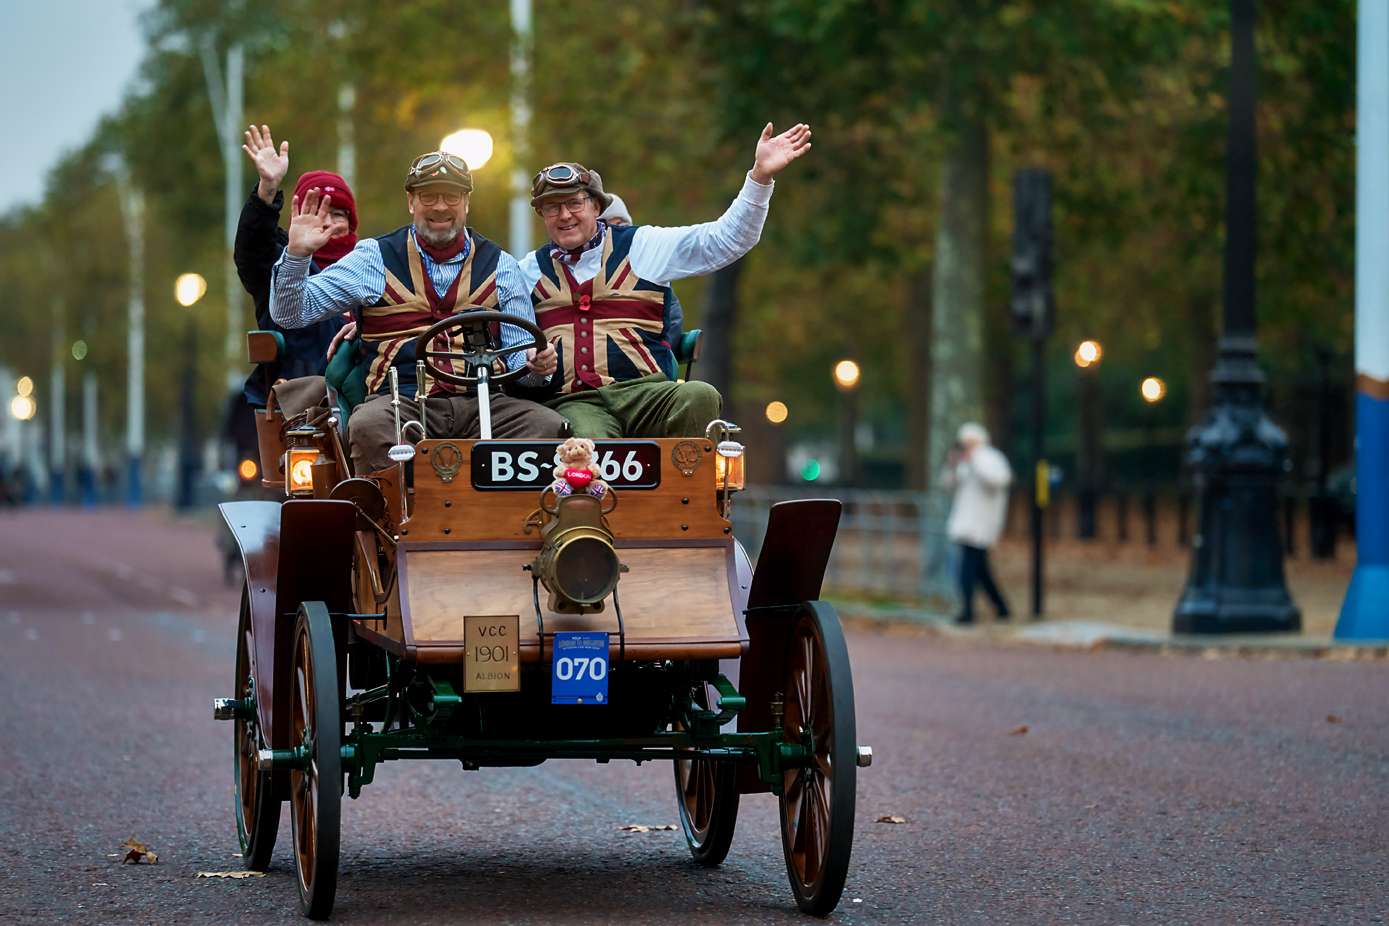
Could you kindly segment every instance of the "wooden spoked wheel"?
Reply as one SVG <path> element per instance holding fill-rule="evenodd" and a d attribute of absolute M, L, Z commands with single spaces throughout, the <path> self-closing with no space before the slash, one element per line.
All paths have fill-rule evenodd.
<path fill-rule="evenodd" d="M 235 778 L 236 791 L 235 814 L 243 864 L 252 871 L 268 870 L 277 834 L 282 802 L 275 797 L 271 773 L 258 770 L 256 759 L 258 750 L 265 745 L 256 711 L 242 712 L 234 722 Z M 249 705 L 254 703 L 253 643 L 248 592 L 244 587 L 236 645 L 234 696 Z"/>
<path fill-rule="evenodd" d="M 715 866 L 721 864 L 727 856 L 735 830 L 739 799 L 736 783 L 736 767 L 733 762 L 699 758 L 675 760 L 673 764 L 677 799 L 682 827 L 692 856 L 700 865 Z M 694 700 L 702 707 L 708 706 L 707 685 L 701 685 Z"/>
<path fill-rule="evenodd" d="M 305 748 L 304 763 L 290 772 L 290 800 L 294 849 L 301 910 L 310 919 L 326 919 L 331 912 L 335 895 L 339 854 L 342 783 L 341 760 L 341 710 L 334 642 L 328 609 L 322 602 L 307 602 L 300 606 L 293 647 L 291 743 Z"/>
<path fill-rule="evenodd" d="M 812 602 L 796 621 L 787 656 L 783 719 L 786 742 L 793 744 L 805 742 L 807 731 L 813 748 L 807 765 L 785 770 L 780 801 L 782 843 L 790 881 L 799 907 L 806 913 L 824 917 L 836 907 L 843 889 L 851 852 L 855 811 L 856 737 L 852 681 L 847 649 L 837 615 L 827 604 Z"/>

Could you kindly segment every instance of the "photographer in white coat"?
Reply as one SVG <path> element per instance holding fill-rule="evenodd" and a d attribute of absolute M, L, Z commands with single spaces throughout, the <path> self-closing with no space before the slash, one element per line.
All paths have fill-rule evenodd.
<path fill-rule="evenodd" d="M 994 580 L 989 566 L 988 551 L 998 540 L 1006 517 L 1012 470 L 1005 456 L 991 445 L 988 431 L 978 423 L 966 423 L 960 427 L 956 446 L 950 454 L 942 480 L 944 487 L 954 492 L 951 512 L 947 524 L 947 538 L 961 548 L 959 578 L 962 606 L 955 623 L 970 624 L 974 622 L 973 601 L 976 585 L 981 586 L 996 610 L 999 619 L 1009 618 L 1009 608 Z"/>

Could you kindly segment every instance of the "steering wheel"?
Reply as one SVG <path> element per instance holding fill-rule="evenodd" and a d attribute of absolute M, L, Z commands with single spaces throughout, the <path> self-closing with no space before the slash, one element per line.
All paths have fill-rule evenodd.
<path fill-rule="evenodd" d="M 466 309 L 436 323 L 420 335 L 416 341 L 416 358 L 422 360 L 429 374 L 438 380 L 460 386 L 474 386 L 480 378 L 470 372 L 458 373 L 441 369 L 437 361 L 463 361 L 465 372 L 484 366 L 489 370 L 488 383 L 505 383 L 522 375 L 528 370 L 524 365 L 497 375 L 489 374 L 494 361 L 533 347 L 538 352 L 546 349 L 547 343 L 541 330 L 534 322 L 504 312 L 478 309 Z M 498 349 L 493 348 L 489 328 L 492 323 L 517 327 L 532 336 L 532 341 Z M 440 335 L 448 335 L 450 350 L 437 350 L 430 346 Z M 454 338 L 461 335 L 462 351 L 452 350 Z"/>

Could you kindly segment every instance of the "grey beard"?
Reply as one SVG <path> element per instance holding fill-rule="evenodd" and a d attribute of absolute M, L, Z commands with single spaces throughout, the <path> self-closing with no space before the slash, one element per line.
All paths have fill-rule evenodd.
<path fill-rule="evenodd" d="M 422 227 L 422 223 L 417 221 L 414 226 L 417 236 L 426 243 L 434 247 L 441 247 L 452 244 L 464 230 L 462 224 L 455 222 L 450 229 L 444 232 L 434 232 L 426 226 Z"/>

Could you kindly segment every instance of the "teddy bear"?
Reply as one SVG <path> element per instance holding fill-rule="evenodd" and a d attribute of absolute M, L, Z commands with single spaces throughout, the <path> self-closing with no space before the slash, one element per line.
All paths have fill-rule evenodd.
<path fill-rule="evenodd" d="M 595 460 L 595 443 L 588 438 L 569 438 L 557 448 L 553 482 L 550 487 L 558 497 L 568 496 L 577 490 L 601 499 L 606 494 L 608 487 L 599 477 L 599 470 Z"/>

